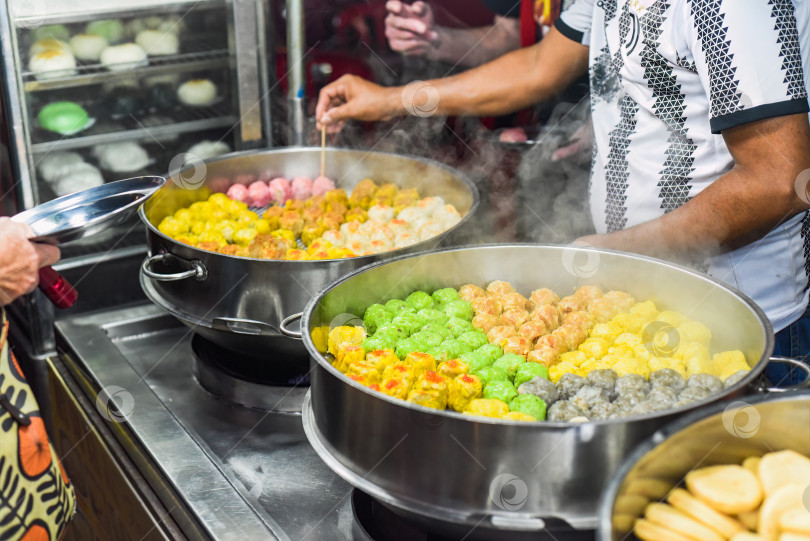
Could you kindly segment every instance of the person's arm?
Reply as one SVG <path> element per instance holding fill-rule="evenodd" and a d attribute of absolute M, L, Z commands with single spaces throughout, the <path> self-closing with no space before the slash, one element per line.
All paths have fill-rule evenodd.
<path fill-rule="evenodd" d="M 509 53 L 487 64 L 454 76 L 422 83 L 421 90 L 409 85 L 405 87 L 383 87 L 351 75 L 344 76 L 321 89 L 316 111 L 317 124 L 337 125 L 338 129 L 342 123 L 350 119 L 372 121 L 402 116 L 430 102 L 431 114 L 458 116 L 462 115 L 495 116 L 506 114 L 550 98 L 587 70 L 588 60 L 588 47 L 566 37 L 555 28 L 539 44 Z"/>
<path fill-rule="evenodd" d="M 17 298 L 34 290 L 38 284 L 38 270 L 43 267 L 54 264 L 59 260 L 60 252 L 57 247 L 48 245 L 32 243 L 26 239 L 34 236 L 34 232 L 27 225 L 16 223 L 5 217 L 0 217 L 0 307 L 8 304 Z"/>
<path fill-rule="evenodd" d="M 633 252 L 689 263 L 700 262 L 706 257 L 738 248 L 760 239 L 775 227 L 810 207 L 810 130 L 807 113 L 770 118 L 724 130 L 723 136 L 735 162 L 733 167 L 683 206 L 657 219 L 614 233 L 584 237 L 578 240 L 592 246 Z"/>

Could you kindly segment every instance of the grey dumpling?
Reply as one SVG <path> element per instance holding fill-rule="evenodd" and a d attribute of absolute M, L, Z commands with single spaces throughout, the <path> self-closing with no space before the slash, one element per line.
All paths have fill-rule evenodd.
<path fill-rule="evenodd" d="M 691 375 L 687 381 L 687 387 L 703 387 L 713 392 L 719 392 L 723 387 L 723 382 L 717 377 L 711 374 L 699 373 L 697 374 Z"/>
<path fill-rule="evenodd" d="M 623 394 L 640 392 L 646 395 L 650 389 L 650 383 L 642 376 L 638 374 L 628 374 L 617 379 L 615 385 L 615 389 L 620 398 Z"/>
<path fill-rule="evenodd" d="M 586 414 L 569 401 L 565 400 L 561 400 L 556 402 L 549 408 L 547 417 L 549 421 L 566 422 L 576 417 L 580 417 Z"/>
<path fill-rule="evenodd" d="M 555 385 L 547 379 L 542 377 L 538 376 L 520 385 L 518 389 L 518 394 L 530 394 L 536 396 L 541 399 L 549 406 L 557 401 L 559 397 L 559 393 Z"/>
<path fill-rule="evenodd" d="M 612 369 L 599 369 L 590 371 L 587 376 L 588 384 L 594 386 L 604 389 L 608 394 L 611 399 L 616 397 L 615 385 L 619 375 Z"/>
<path fill-rule="evenodd" d="M 583 411 L 588 412 L 597 404 L 601 402 L 609 402 L 608 392 L 601 388 L 588 385 L 579 389 L 574 397 L 568 400 L 574 403 L 577 407 Z"/>
<path fill-rule="evenodd" d="M 567 399 L 573 397 L 583 386 L 587 385 L 587 381 L 584 377 L 571 373 L 565 373 L 556 384 L 561 399 Z"/>
<path fill-rule="evenodd" d="M 726 389 L 736 384 L 746 377 L 750 372 L 750 370 L 741 370 L 737 372 L 726 378 L 723 384 Z"/>
<path fill-rule="evenodd" d="M 686 382 L 681 374 L 674 370 L 669 368 L 665 368 L 663 369 L 657 370 L 651 373 L 649 378 L 650 382 L 653 386 L 657 385 L 671 388 L 677 391 L 681 390 L 686 386 Z"/>

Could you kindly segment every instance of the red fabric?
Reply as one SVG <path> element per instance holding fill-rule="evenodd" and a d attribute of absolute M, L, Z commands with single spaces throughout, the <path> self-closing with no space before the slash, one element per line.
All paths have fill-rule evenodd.
<path fill-rule="evenodd" d="M 537 32 L 536 23 L 534 19 L 534 0 L 521 0 L 520 11 L 520 27 L 521 47 L 527 47 L 532 45 L 536 42 Z"/>

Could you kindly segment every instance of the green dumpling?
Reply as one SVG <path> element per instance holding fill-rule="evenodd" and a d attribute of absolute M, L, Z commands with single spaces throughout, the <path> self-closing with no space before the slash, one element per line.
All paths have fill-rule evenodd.
<path fill-rule="evenodd" d="M 404 359 L 408 354 L 417 351 L 421 351 L 419 342 L 410 337 L 405 339 L 401 340 L 396 344 L 395 353 L 400 359 Z"/>
<path fill-rule="evenodd" d="M 458 339 L 466 345 L 472 350 L 477 350 L 484 345 L 486 345 L 488 342 L 487 336 L 482 332 L 473 330 L 474 331 L 469 331 L 459 336 L 458 335 Z"/>
<path fill-rule="evenodd" d="M 538 421 L 543 421 L 546 417 L 546 403 L 538 397 L 530 394 L 523 394 L 515 397 L 508 403 L 509 405 L 510 411 L 518 411 L 534 417 Z M 484 392 L 486 396 L 486 389 Z"/>
<path fill-rule="evenodd" d="M 476 371 L 472 374 L 478 376 L 484 386 L 493 381 L 509 381 L 505 370 L 501 368 L 493 366 L 487 366 Z"/>
<path fill-rule="evenodd" d="M 373 334 L 381 326 L 391 322 L 394 316 L 381 304 L 373 304 L 367 308 L 363 317 L 363 322 L 367 332 Z"/>
<path fill-rule="evenodd" d="M 548 369 L 541 364 L 534 362 L 526 362 L 519 365 L 515 371 L 514 382 L 516 388 L 520 388 L 520 385 L 536 377 L 541 377 L 547 379 L 549 378 Z"/>
<path fill-rule="evenodd" d="M 422 326 L 421 321 L 415 313 L 401 312 L 391 320 L 391 323 L 405 329 L 410 335 L 420 330 Z"/>
<path fill-rule="evenodd" d="M 416 312 L 415 308 L 406 302 L 402 300 L 396 299 L 391 299 L 385 303 L 385 308 L 395 316 L 403 312 L 409 312 L 414 313 Z"/>
<path fill-rule="evenodd" d="M 438 290 L 437 290 L 432 294 L 432 298 L 435 304 L 442 307 L 451 302 L 459 299 L 459 295 L 456 289 L 450 288 L 443 288 Z"/>
<path fill-rule="evenodd" d="M 503 351 L 501 347 L 495 344 L 487 344 L 480 347 L 475 351 L 481 353 L 490 359 L 491 363 L 503 356 Z"/>
<path fill-rule="evenodd" d="M 379 338 L 375 337 L 368 337 L 363 341 L 362 346 L 365 353 L 378 350 L 385 349 L 385 345 L 383 341 Z"/>
<path fill-rule="evenodd" d="M 416 316 L 419 316 L 422 321 L 424 325 L 435 323 L 444 326 L 449 320 L 449 316 L 445 315 L 442 311 L 430 308 L 426 308 L 418 311 Z"/>
<path fill-rule="evenodd" d="M 429 323 L 431 324 L 424 325 L 421 330 L 426 331 L 437 333 L 442 337 L 442 341 L 449 339 L 455 338 L 455 337 L 448 327 L 439 324 Z"/>
<path fill-rule="evenodd" d="M 458 358 L 461 354 L 469 351 L 461 341 L 454 339 L 450 339 L 442 342 L 436 349 L 440 352 L 436 359 L 446 360 Z"/>
<path fill-rule="evenodd" d="M 427 293 L 423 291 L 415 291 L 406 298 L 406 302 L 412 306 L 417 312 L 422 309 L 427 308 L 432 308 L 434 304 L 432 297 Z"/>
<path fill-rule="evenodd" d="M 514 378 L 517 368 L 522 364 L 526 363 L 526 359 L 519 355 L 511 353 L 507 353 L 493 363 L 493 366 L 497 366 L 505 370 L 510 380 Z"/>
<path fill-rule="evenodd" d="M 519 395 L 513 384 L 507 381 L 497 380 L 488 382 L 483 391 L 483 397 L 487 399 L 498 399 L 508 404 Z"/>
<path fill-rule="evenodd" d="M 471 321 L 475 314 L 471 304 L 469 302 L 458 299 L 447 303 L 443 308 L 443 312 L 450 317 L 456 317 L 467 321 Z"/>
<path fill-rule="evenodd" d="M 440 333 L 432 331 L 420 331 L 413 334 L 412 338 L 421 342 L 422 342 L 430 349 L 437 347 L 443 343 L 445 339 L 443 337 Z"/>
<path fill-rule="evenodd" d="M 458 338 L 462 335 L 466 333 L 474 330 L 474 329 L 471 323 L 463 319 L 455 317 L 451 317 L 445 326 L 452 332 L 454 338 Z"/>
<path fill-rule="evenodd" d="M 469 372 L 473 373 L 480 369 L 491 365 L 493 361 L 488 358 L 483 354 L 476 351 L 466 353 L 462 353 L 458 358 L 469 365 Z"/>
<path fill-rule="evenodd" d="M 407 338 L 410 334 L 403 326 L 395 325 L 392 321 L 391 323 L 387 323 L 379 327 L 375 333 L 371 336 L 396 336 L 398 340 L 400 339 Z"/>

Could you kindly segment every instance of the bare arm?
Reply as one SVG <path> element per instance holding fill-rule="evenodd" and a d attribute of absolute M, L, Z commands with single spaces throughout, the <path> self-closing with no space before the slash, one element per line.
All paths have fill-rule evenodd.
<path fill-rule="evenodd" d="M 810 180 L 810 129 L 806 113 L 767 119 L 726 130 L 722 134 L 735 161 L 733 168 L 684 205 L 660 218 L 615 233 L 583 237 L 582 241 L 594 246 L 629 251 L 686 262 L 701 262 L 705 257 L 738 248 L 760 239 L 776 226 L 810 207 L 807 191 Z"/>
<path fill-rule="evenodd" d="M 429 53 L 429 57 L 469 67 L 477 66 L 486 63 L 520 47 L 520 31 L 518 19 L 496 16 L 493 25 L 484 27 L 467 29 L 457 29 L 438 26 L 437 31 L 439 37 L 436 49 Z"/>
<path fill-rule="evenodd" d="M 410 87 L 382 87 L 354 76 L 344 76 L 321 90 L 315 116 L 319 123 L 339 125 L 349 119 L 374 121 L 408 114 L 408 105 L 422 106 L 429 101 L 436 101 L 436 107 L 432 114 L 496 116 L 519 110 L 537 102 L 550 98 L 587 70 L 588 48 L 567 38 L 553 29 L 539 44 L 506 54 L 487 64 L 451 77 L 427 81 L 427 88 L 412 95 L 402 93 Z"/>

